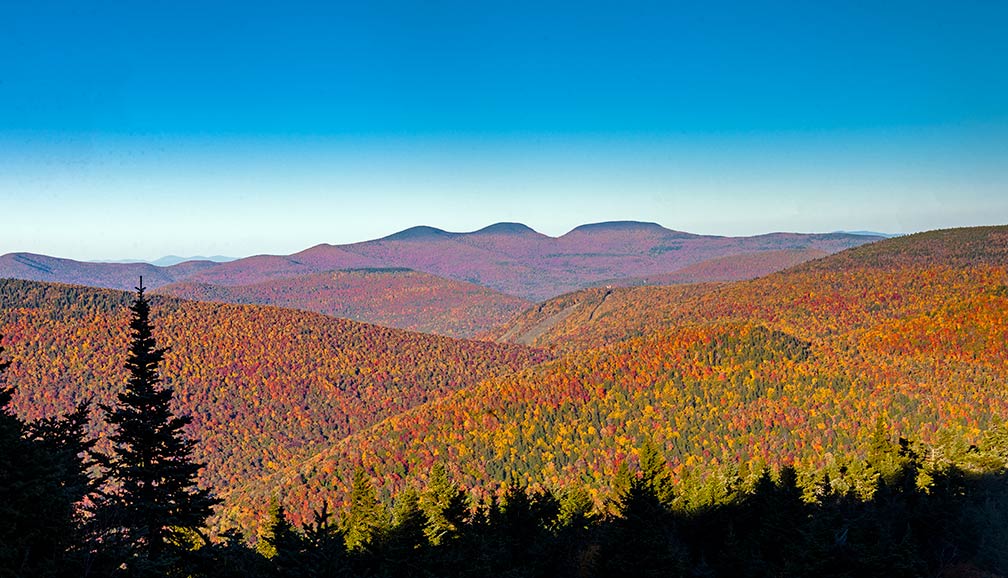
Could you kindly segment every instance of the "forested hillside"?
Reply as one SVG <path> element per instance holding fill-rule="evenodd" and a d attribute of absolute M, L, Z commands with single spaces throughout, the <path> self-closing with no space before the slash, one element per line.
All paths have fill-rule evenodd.
<path fill-rule="evenodd" d="M 165 382 L 176 390 L 177 409 L 193 415 L 191 435 L 198 440 L 197 456 L 209 464 L 202 479 L 224 496 L 236 486 L 283 467 L 377 421 L 495 375 L 505 374 L 544 359 L 544 353 L 522 347 L 463 341 L 403 331 L 281 308 L 187 302 L 164 297 L 153 300 L 157 339 L 170 349 L 163 366 Z M 124 380 L 122 355 L 126 348 L 129 293 L 26 281 L 0 280 L 0 320 L 11 365 L 7 380 L 18 385 L 12 406 L 27 419 L 63 414 L 85 399 L 106 403 Z"/>
<path fill-rule="evenodd" d="M 790 248 L 729 255 L 713 258 L 666 273 L 649 275 L 644 277 L 607 280 L 598 285 L 634 286 L 653 285 L 694 284 L 699 283 L 737 281 L 756 278 L 797 265 L 801 263 L 828 255 L 829 251 L 807 248 Z"/>
<path fill-rule="evenodd" d="M 686 286 L 588 289 L 557 297 L 527 310 L 510 323 L 490 333 L 491 337 L 504 341 L 531 343 L 545 347 L 585 349 L 601 346 L 623 338 L 649 334 L 671 326 L 689 323 L 762 321 L 777 324 L 807 336 L 839 335 L 875 322 L 933 309 L 940 304 L 954 303 L 997 287 L 1008 263 L 1008 226 L 935 231 L 886 240 L 818 259 L 752 281 Z"/>
<path fill-rule="evenodd" d="M 962 453 L 1008 413 L 1008 271 L 1002 257 L 1005 227 L 982 231 L 984 242 L 978 246 L 976 229 L 941 234 L 943 259 L 912 249 L 913 238 L 882 242 L 872 247 L 872 260 L 861 264 L 859 254 L 842 254 L 751 282 L 702 287 L 593 290 L 598 312 L 614 297 L 624 302 L 593 316 L 578 310 L 553 326 L 552 343 L 565 354 L 561 359 L 482 383 L 388 419 L 341 442 L 302 465 L 278 474 L 275 481 L 296 511 L 347 485 L 345 463 L 363 463 L 388 490 L 400 487 L 410 478 L 423 479 L 431 464 L 443 460 L 466 486 L 484 492 L 514 481 L 551 487 L 580 479 L 599 501 L 612 490 L 606 485 L 623 462 L 633 462 L 640 440 L 653 439 L 669 458 L 679 484 L 691 484 L 730 472 L 753 472 L 770 462 L 792 464 L 811 477 L 828 471 L 834 484 L 866 487 L 865 474 L 847 466 L 882 424 L 890 434 L 940 445 L 944 453 Z M 886 246 L 902 255 L 898 260 L 885 255 Z M 264 485 L 258 499 L 272 491 Z"/>
<path fill-rule="evenodd" d="M 331 316 L 415 331 L 465 338 L 470 338 L 500 326 L 532 303 L 479 286 L 406 269 L 374 268 L 344 270 L 308 275 L 281 278 L 250 285 L 214 285 L 187 281 L 160 287 L 158 293 L 191 300 L 270 305 L 317 312 Z"/>

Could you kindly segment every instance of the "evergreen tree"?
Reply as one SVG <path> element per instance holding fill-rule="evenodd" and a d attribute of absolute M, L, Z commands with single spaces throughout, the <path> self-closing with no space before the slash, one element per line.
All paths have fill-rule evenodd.
<path fill-rule="evenodd" d="M 640 481 L 664 506 L 670 507 L 674 499 L 674 485 L 668 467 L 666 459 L 657 446 L 650 440 L 645 440 L 639 451 L 639 461 L 641 474 Z"/>
<path fill-rule="evenodd" d="M 377 498 L 376 491 L 371 481 L 362 468 L 358 467 L 355 471 L 352 484 L 349 508 L 344 518 L 343 527 L 347 548 L 351 550 L 367 550 L 371 545 L 373 540 L 386 525 L 382 506 Z"/>
<path fill-rule="evenodd" d="M 27 429 L 29 438 L 42 445 L 55 460 L 58 467 L 61 492 L 68 503 L 81 505 L 87 500 L 94 498 L 102 480 L 100 476 L 91 475 L 98 465 L 97 456 L 93 449 L 97 440 L 88 438 L 88 428 L 90 419 L 91 401 L 79 403 L 74 411 L 63 416 L 47 418 L 28 424 Z M 82 508 L 76 508 L 75 516 L 79 525 L 84 525 L 86 513 Z"/>
<path fill-rule="evenodd" d="M 269 513 L 270 520 L 265 533 L 261 538 L 257 547 L 260 553 L 270 560 L 277 576 L 282 577 L 305 575 L 304 541 L 287 518 L 285 510 L 276 497 L 271 502 Z"/>
<path fill-rule="evenodd" d="M 396 496 L 392 516 L 392 524 L 383 537 L 381 546 L 380 559 L 385 574 L 389 576 L 405 577 L 420 575 L 420 567 L 424 561 L 425 551 L 428 542 L 424 532 L 426 519 L 420 507 L 418 494 L 413 488 L 407 487 Z"/>
<path fill-rule="evenodd" d="M 313 511 L 313 521 L 302 525 L 302 540 L 307 551 L 307 564 L 311 570 L 310 574 L 302 574 L 331 578 L 350 575 L 350 566 L 346 548 L 344 535 L 333 521 L 327 502 L 323 502 L 322 509 Z"/>
<path fill-rule="evenodd" d="M 131 306 L 131 340 L 126 363 L 129 375 L 125 390 L 117 396 L 117 406 L 102 406 L 107 422 L 116 429 L 110 437 L 113 446 L 108 465 L 111 484 L 108 498 L 101 513 L 109 531 L 105 538 L 109 546 L 120 545 L 124 551 L 126 566 L 130 574 L 162 572 L 174 564 L 193 536 L 198 535 L 217 500 L 210 495 L 210 491 L 196 487 L 196 475 L 204 465 L 192 459 L 194 442 L 185 437 L 183 429 L 192 419 L 188 416 L 174 416 L 170 407 L 173 390 L 162 385 L 158 367 L 168 349 L 157 348 L 151 329 L 149 304 L 145 297 L 142 277 L 136 299 Z"/>
<path fill-rule="evenodd" d="M 583 485 L 574 483 L 564 490 L 559 501 L 559 516 L 558 521 L 563 528 L 586 529 L 594 518 L 594 504 L 590 495 Z"/>
<path fill-rule="evenodd" d="M 646 441 L 639 450 L 640 476 L 636 477 L 631 476 L 628 487 L 618 497 L 619 517 L 616 521 L 611 548 L 607 561 L 608 567 L 603 573 L 614 576 L 673 576 L 682 573 L 685 554 L 676 534 L 675 521 L 671 509 L 674 493 L 665 458 L 651 442 Z"/>
<path fill-rule="evenodd" d="M 260 535 L 256 547 L 257 551 L 264 557 L 270 559 L 277 557 L 286 546 L 293 542 L 291 538 L 295 532 L 293 526 L 286 517 L 285 509 L 278 498 L 275 497 L 271 499 L 269 508 L 267 512 L 268 521 L 264 530 Z"/>
<path fill-rule="evenodd" d="M 411 487 L 407 487 L 399 493 L 396 497 L 392 514 L 392 525 L 388 534 L 393 538 L 388 542 L 400 544 L 404 550 L 414 550 L 427 543 L 425 532 L 426 518 L 419 505 L 419 497 L 415 489 Z"/>
<path fill-rule="evenodd" d="M 877 477 L 876 481 L 877 485 L 886 485 L 891 486 L 897 483 L 907 465 L 907 460 L 900 454 L 899 447 L 893 442 L 888 426 L 880 415 L 876 421 L 868 446 L 867 455 L 868 464 Z"/>
<path fill-rule="evenodd" d="M 91 405 L 88 401 L 79 404 L 74 411 L 63 416 L 46 418 L 27 425 L 27 436 L 45 455 L 52 468 L 51 474 L 58 489 L 50 498 L 59 503 L 61 512 L 70 517 L 62 524 L 65 531 L 64 544 L 66 549 L 64 558 L 60 563 L 67 575 L 77 574 L 74 569 L 88 569 L 97 570 L 100 565 L 93 557 L 95 545 L 91 543 L 94 530 L 92 513 L 89 507 L 99 496 L 99 489 L 103 478 L 96 471 L 99 462 L 93 448 L 97 440 L 88 437 Z"/>
<path fill-rule="evenodd" d="M 468 511 L 468 500 L 465 493 L 452 482 L 442 464 L 437 463 L 432 468 L 427 487 L 420 499 L 419 504 L 427 518 L 427 523 L 424 531 L 431 544 L 435 545 L 450 542 L 456 538 L 465 521 Z"/>

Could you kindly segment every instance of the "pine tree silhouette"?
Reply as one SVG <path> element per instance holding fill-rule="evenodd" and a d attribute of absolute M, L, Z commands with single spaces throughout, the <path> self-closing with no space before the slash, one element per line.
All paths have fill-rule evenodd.
<path fill-rule="evenodd" d="M 217 500 L 211 496 L 210 490 L 196 487 L 196 477 L 203 464 L 193 461 L 192 454 L 195 443 L 185 437 L 183 429 L 192 419 L 188 416 L 174 416 L 170 408 L 173 389 L 162 386 L 158 367 L 168 349 L 157 347 L 151 329 L 149 304 L 145 297 L 142 276 L 136 299 L 130 308 L 132 315 L 130 323 L 131 339 L 126 365 L 129 375 L 125 390 L 119 394 L 116 407 L 102 406 L 107 420 L 116 430 L 110 437 L 113 447 L 108 466 L 112 485 L 106 516 L 111 523 L 110 541 L 121 545 L 130 574 L 159 573 L 172 566 L 194 536 L 201 536 L 200 531 Z"/>

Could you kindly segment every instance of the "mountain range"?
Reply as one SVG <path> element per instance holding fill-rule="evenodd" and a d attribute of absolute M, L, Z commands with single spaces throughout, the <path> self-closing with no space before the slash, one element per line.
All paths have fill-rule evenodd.
<path fill-rule="evenodd" d="M 645 285 L 732 281 L 757 277 L 789 266 L 877 240 L 882 237 L 851 233 L 802 234 L 774 233 L 750 237 L 726 237 L 694 234 L 667 229 L 655 223 L 619 221 L 582 225 L 561 236 L 549 237 L 519 223 L 498 223 L 469 233 L 456 233 L 425 226 L 414 227 L 380 239 L 344 245 L 321 244 L 290 255 L 259 255 L 226 262 L 193 259 L 161 267 L 148 263 L 91 263 L 27 253 L 0 255 L 0 277 L 77 284 L 129 291 L 142 275 L 146 286 L 163 294 L 199 300 L 278 305 L 408 329 L 433 332 L 458 337 L 473 337 L 487 332 L 532 303 L 595 285 Z"/>
<path fill-rule="evenodd" d="M 200 261 L 227 262 L 235 260 L 237 258 L 219 255 L 208 256 L 197 256 L 183 257 L 175 255 L 167 255 L 154 260 L 134 259 L 124 259 L 94 260 L 89 262 L 100 263 L 118 263 L 122 264 L 137 263 L 147 263 L 161 267 L 166 267 L 189 261 Z"/>

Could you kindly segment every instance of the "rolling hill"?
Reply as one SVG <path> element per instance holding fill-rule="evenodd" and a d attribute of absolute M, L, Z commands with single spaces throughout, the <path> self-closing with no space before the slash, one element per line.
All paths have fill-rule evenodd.
<path fill-rule="evenodd" d="M 217 263 L 210 261 L 189 261 L 166 267 L 161 267 L 147 263 L 122 263 L 84 262 L 30 253 L 11 253 L 0 256 L 0 278 L 7 278 L 84 285 L 95 287 L 131 290 L 136 284 L 139 277 L 143 276 L 148 287 L 158 287 L 178 280 L 187 278 L 203 270 L 217 267 Z"/>
<path fill-rule="evenodd" d="M 803 475 L 827 471 L 834 488 L 854 487 L 873 472 L 847 468 L 846 457 L 866 447 L 882 422 L 889 435 L 922 440 L 950 455 L 966 453 L 985 429 L 1003 424 L 1008 407 L 1008 226 L 935 232 L 889 240 L 814 261 L 752 281 L 704 286 L 592 289 L 546 302 L 532 311 L 525 328 L 574 308 L 530 341 L 552 345 L 563 355 L 554 361 L 490 379 L 386 419 L 337 442 L 334 446 L 244 489 L 244 503 L 254 503 L 279 490 L 290 508 L 303 514 L 346 489 L 352 464 L 363 464 L 388 492 L 423 480 L 434 462 L 443 462 L 462 483 L 477 493 L 492 492 L 514 481 L 553 487 L 579 480 L 601 501 L 610 496 L 607 484 L 621 464 L 633 460 L 642 439 L 652 439 L 664 449 L 680 484 L 715 484 L 718 476 L 749 475 L 768 463 L 794 463 Z"/>
<path fill-rule="evenodd" d="M 332 316 L 397 328 L 456 337 L 471 338 L 503 324 L 532 304 L 527 301 L 479 286 L 406 269 L 379 268 L 375 269 L 352 269 L 275 279 L 251 285 L 215 285 L 186 281 L 161 287 L 157 293 L 191 300 L 270 305 L 317 312 Z"/>
<path fill-rule="evenodd" d="M 764 259 L 758 254 L 770 251 L 818 251 L 830 253 L 877 240 L 873 237 L 844 234 L 801 235 L 784 233 L 738 238 L 696 235 L 667 229 L 653 223 L 629 222 L 609 222 L 580 226 L 557 238 L 548 237 L 519 224 L 501 223 L 470 233 L 452 233 L 429 227 L 416 227 L 376 241 L 339 246 L 320 245 L 293 256 L 298 260 L 309 259 L 317 263 L 326 262 L 331 252 L 338 257 L 348 252 L 367 257 L 388 266 L 405 267 L 452 279 L 470 282 L 533 301 L 538 301 L 604 281 L 667 274 L 709 260 L 730 255 L 755 255 L 758 262 Z M 721 278 L 732 280 L 741 278 L 727 270 Z M 699 280 L 684 276 L 682 283 Z M 742 266 L 742 279 L 749 275 Z"/>
<path fill-rule="evenodd" d="M 300 459 L 378 421 L 494 375 L 508 373 L 546 359 L 544 352 L 517 346 L 459 340 L 387 328 L 277 307 L 188 302 L 168 297 L 155 297 L 152 302 L 156 338 L 171 349 L 162 366 L 165 382 L 175 388 L 176 409 L 194 417 L 189 433 L 197 440 L 197 457 L 208 464 L 202 479 L 225 497 L 233 488 Z M 0 325 L 7 357 L 13 362 L 5 378 L 18 389 L 13 406 L 21 416 L 32 419 L 62 413 L 81 400 L 107 403 L 125 378 L 124 362 L 128 336 L 126 307 L 133 295 L 124 292 L 19 280 L 0 280 Z"/>

